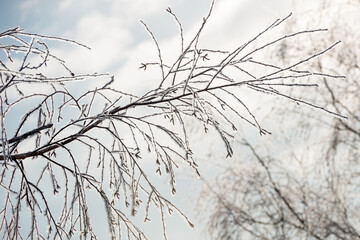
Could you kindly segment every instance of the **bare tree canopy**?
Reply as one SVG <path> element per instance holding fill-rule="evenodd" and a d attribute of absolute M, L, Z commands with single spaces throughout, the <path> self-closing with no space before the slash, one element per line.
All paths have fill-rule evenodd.
<path fill-rule="evenodd" d="M 360 97 L 359 78 L 360 74 L 359 61 L 359 35 L 358 26 L 352 23 L 359 21 L 360 3 L 355 1 L 337 2 L 339 1 L 321 1 L 321 5 L 302 14 L 302 20 L 289 21 L 283 28 L 287 31 L 297 28 L 305 23 L 326 25 L 330 27 L 330 35 L 313 38 L 303 42 L 289 41 L 283 42 L 275 59 L 285 65 L 310 53 L 309 49 L 323 49 L 327 41 L 342 37 L 342 46 L 333 50 L 326 57 L 317 59 L 311 63 L 310 67 L 318 71 L 333 74 L 346 73 L 346 78 L 333 81 L 325 77 L 318 82 L 319 86 L 315 91 L 299 89 L 293 89 L 288 93 L 295 97 L 301 95 L 306 97 L 307 101 L 322 103 L 327 108 L 346 115 L 348 119 L 330 117 L 290 105 L 283 104 L 281 109 L 270 108 L 278 113 L 274 125 L 283 127 L 281 136 L 272 137 L 272 141 L 260 141 L 256 144 L 245 140 L 238 141 L 243 152 L 238 156 L 240 162 L 228 164 L 224 173 L 213 182 L 209 182 L 201 195 L 207 199 L 206 208 L 209 214 L 208 229 L 211 239 L 240 239 L 244 238 L 257 239 L 360 239 L 360 188 L 359 181 L 360 173 L 359 150 L 360 143 L 359 118 Z M 332 16 L 342 16 L 337 19 Z M 296 45 L 292 50 L 287 49 Z"/>
<path fill-rule="evenodd" d="M 3 239 L 102 239 L 93 223 L 98 216 L 90 201 L 102 202 L 106 214 L 101 221 L 106 222 L 111 239 L 147 239 L 141 228 L 132 221 L 132 216 L 139 215 L 145 222 L 151 219 L 151 209 L 157 209 L 161 218 L 163 237 L 167 240 L 165 215 L 177 212 L 193 227 L 187 216 L 159 191 L 152 179 L 158 175 L 168 175 L 170 190 L 175 195 L 175 169 L 184 164 L 201 176 L 189 141 L 188 126 L 194 123 L 202 125 L 205 132 L 216 132 L 227 157 L 233 156 L 233 134 L 241 123 L 256 130 L 262 135 L 270 133 L 261 126 L 255 115 L 245 102 L 249 94 L 270 94 L 329 114 L 340 119 L 347 119 L 336 110 L 312 101 L 289 95 L 285 89 L 316 88 L 321 79 L 343 79 L 342 74 L 308 70 L 306 66 L 339 45 L 339 40 L 331 41 L 321 49 L 315 51 L 309 50 L 306 55 L 282 66 L 265 61 L 263 52 L 292 39 L 327 33 L 326 29 L 305 29 L 283 33 L 276 30 L 291 18 L 291 14 L 282 19 L 277 19 L 248 41 L 231 50 L 209 49 L 201 46 L 202 33 L 211 15 L 214 5 L 213 1 L 197 32 L 189 39 L 184 39 L 182 24 L 170 8 L 166 10 L 178 25 L 180 32 L 180 55 L 172 62 L 166 62 L 156 37 L 146 23 L 141 22 L 153 41 L 158 53 L 157 61 L 141 63 L 140 70 L 159 71 L 157 87 L 140 96 L 127 93 L 113 87 L 112 83 L 117 80 L 114 76 L 99 73 L 81 74 L 72 71 L 65 61 L 51 51 L 51 44 L 63 43 L 89 48 L 73 40 L 30 33 L 18 28 L 10 29 L 0 33 L 0 81 L 1 167 L 0 188 L 3 201 L 0 212 L 0 234 Z"/>

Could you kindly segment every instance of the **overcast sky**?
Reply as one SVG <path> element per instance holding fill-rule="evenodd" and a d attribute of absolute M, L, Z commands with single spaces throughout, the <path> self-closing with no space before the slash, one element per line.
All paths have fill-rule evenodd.
<path fill-rule="evenodd" d="M 185 28 L 185 41 L 190 39 L 192 33 L 199 28 L 203 17 L 208 11 L 210 4 L 210 0 L 102 0 L 65 0 L 61 1 L 21 0 L 1 0 L 0 5 L 0 31 L 19 26 L 29 32 L 70 38 L 91 47 L 91 51 L 81 48 L 68 48 L 64 45 L 58 46 L 54 51 L 61 55 L 75 73 L 107 72 L 115 76 L 114 87 L 118 88 L 123 91 L 137 92 L 139 87 L 144 87 L 148 86 L 146 82 L 156 78 L 138 70 L 140 63 L 152 59 L 156 59 L 156 50 L 152 41 L 138 20 L 142 19 L 146 22 L 159 41 L 160 45 L 169 56 L 176 55 L 179 51 L 179 38 L 177 26 L 165 9 L 169 6 L 177 15 Z M 286 16 L 291 10 L 289 0 L 217 0 L 214 11 L 201 40 L 204 45 L 225 50 L 231 50 L 259 32 L 276 19 Z M 195 224 L 195 230 L 189 228 L 180 217 L 172 217 L 168 223 L 168 234 L 170 240 L 185 239 L 200 239 L 202 228 L 201 221 L 195 217 L 192 207 L 196 194 L 189 193 L 190 185 L 196 185 L 193 180 L 184 178 L 177 180 L 178 193 L 175 200 Z M 157 229 L 152 231 L 150 239 L 158 239 L 161 235 L 161 225 Z"/>

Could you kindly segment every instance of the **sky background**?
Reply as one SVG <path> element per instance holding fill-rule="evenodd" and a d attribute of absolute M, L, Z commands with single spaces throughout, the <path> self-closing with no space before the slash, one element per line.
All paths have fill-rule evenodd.
<path fill-rule="evenodd" d="M 140 93 L 146 90 L 156 80 L 156 76 L 139 70 L 140 63 L 150 61 L 157 56 L 156 49 L 149 35 L 144 29 L 139 20 L 143 20 L 154 33 L 165 55 L 170 59 L 179 53 L 179 38 L 177 25 L 165 10 L 169 6 L 182 22 L 185 32 L 185 43 L 199 27 L 210 6 L 210 0 L 102 0 L 66 0 L 62 1 L 18 0 L 1 0 L 0 5 L 0 32 L 18 26 L 32 33 L 70 38 L 91 47 L 91 51 L 78 47 L 70 47 L 66 44 L 56 45 L 52 51 L 67 61 L 68 66 L 77 74 L 99 72 L 109 73 L 115 76 L 114 87 L 126 92 Z M 200 42 L 206 46 L 226 50 L 234 49 L 262 30 L 276 19 L 284 17 L 293 11 L 290 2 L 286 0 L 218 0 L 215 5 L 215 9 L 202 37 Z M 168 234 L 169 240 L 192 239 L 203 239 L 203 221 L 197 217 L 194 205 L 201 182 L 193 178 L 192 174 L 187 174 L 187 169 L 180 173 L 177 182 L 177 193 L 173 200 L 189 217 L 196 227 L 192 229 L 177 215 L 167 219 Z M 158 239 L 162 236 L 161 225 L 155 226 L 150 225 L 144 226 L 144 231 L 150 234 L 150 239 Z M 220 172 L 216 170 L 206 169 L 203 172 L 210 177 Z"/>

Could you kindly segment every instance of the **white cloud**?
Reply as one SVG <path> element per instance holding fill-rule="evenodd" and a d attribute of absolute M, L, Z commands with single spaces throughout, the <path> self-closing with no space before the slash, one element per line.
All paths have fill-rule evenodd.
<path fill-rule="evenodd" d="M 260 0 L 240 0 L 238 1 L 222 1 L 216 2 L 214 10 L 207 27 L 206 26 L 202 40 L 205 40 L 209 47 L 216 48 L 222 47 L 232 50 L 249 40 L 278 18 L 285 17 L 289 12 L 289 7 L 290 3 L 285 3 L 281 0 L 270 1 L 268 2 Z"/>
<path fill-rule="evenodd" d="M 89 60 L 94 61 L 98 67 L 98 71 L 104 70 L 113 64 L 122 60 L 127 56 L 127 46 L 132 42 L 132 37 L 129 30 L 121 25 L 121 19 L 113 16 L 106 16 L 100 13 L 92 13 L 83 17 L 77 25 L 75 35 L 77 40 L 90 46 L 93 49 L 85 56 Z"/>
<path fill-rule="evenodd" d="M 23 1 L 20 6 L 21 9 L 25 9 L 32 8 L 40 3 L 40 0 L 25 0 L 27 1 Z"/>
<path fill-rule="evenodd" d="M 129 18 L 134 19 L 135 16 L 135 18 L 139 18 L 153 14 L 168 7 L 170 1 L 168 0 L 159 0 L 155 1 L 141 0 L 113 0 L 111 1 L 113 12 L 114 14 L 118 14 L 123 16 L 123 18 Z"/>
<path fill-rule="evenodd" d="M 61 1 L 59 6 L 59 10 L 63 10 L 68 9 L 74 4 L 74 1 L 72 0 L 64 0 L 62 1 Z"/>
<path fill-rule="evenodd" d="M 76 10 L 79 14 L 73 25 L 67 31 L 65 35 L 70 38 L 91 47 L 92 51 L 85 51 L 82 49 L 64 49 L 62 55 L 66 52 L 65 57 L 69 65 L 74 71 L 83 72 L 117 72 L 116 67 L 120 67 L 121 63 L 127 59 L 131 55 L 133 50 L 130 45 L 134 45 L 134 43 L 141 43 L 142 40 L 136 40 L 133 29 L 135 24 L 139 24 L 139 19 L 143 18 L 166 8 L 169 0 L 150 1 L 142 0 L 105 0 L 100 5 L 98 1 L 91 0 L 87 1 L 79 1 L 67 0 L 59 4 L 60 13 L 71 13 Z"/>
<path fill-rule="evenodd" d="M 147 71 L 140 70 L 139 67 L 142 62 L 153 62 L 158 61 L 157 57 L 156 59 L 157 53 L 155 48 L 153 42 L 147 41 L 140 44 L 135 48 L 131 50 L 131 54 L 129 55 L 125 64 L 115 72 L 115 76 L 116 80 L 114 86 L 116 88 L 122 91 L 128 92 L 135 93 L 139 94 L 140 92 L 144 93 L 152 87 L 158 85 L 160 82 L 159 77 L 161 76 L 159 70 L 158 66 L 149 66 Z"/>
<path fill-rule="evenodd" d="M 16 13 L 17 16 L 20 16 L 20 20 L 23 21 L 29 16 L 32 14 L 39 14 L 39 10 L 38 5 L 40 4 L 40 0 L 24 0 L 19 6 L 19 13 Z M 32 9 L 32 12 L 29 12 L 26 10 L 31 9 Z M 1 7 L 3 7 L 2 5 Z"/>

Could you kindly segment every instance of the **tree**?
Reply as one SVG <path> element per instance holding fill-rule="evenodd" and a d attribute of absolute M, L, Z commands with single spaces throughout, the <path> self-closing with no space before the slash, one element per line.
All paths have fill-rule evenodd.
<path fill-rule="evenodd" d="M 213 183 L 209 183 L 204 195 L 212 193 L 208 200 L 207 209 L 211 208 L 208 226 L 210 235 L 219 239 L 237 239 L 250 236 L 251 239 L 360 239 L 359 202 L 359 130 L 359 117 L 357 113 L 359 108 L 359 67 L 357 63 L 359 59 L 357 26 L 350 24 L 359 17 L 352 11 L 359 12 L 360 3 L 350 1 L 340 5 L 324 1 L 315 10 L 306 12 L 302 18 L 312 22 L 331 26 L 331 33 L 327 40 L 324 36 L 305 42 L 296 42 L 298 50 L 282 52 L 296 43 L 292 41 L 284 42 L 278 52 L 277 61 L 286 63 L 309 53 L 303 49 L 318 49 L 324 47 L 324 42 L 343 36 L 342 46 L 329 53 L 328 58 L 317 59 L 309 66 L 319 71 L 336 74 L 340 71 L 346 73 L 347 79 L 330 81 L 326 77 L 322 79 L 316 92 L 306 91 L 307 101 L 322 103 L 328 109 L 333 109 L 337 112 L 346 115 L 348 119 L 326 117 L 301 108 L 283 105 L 279 113 L 279 121 L 289 123 L 280 138 L 275 141 L 260 141 L 256 144 L 245 140 L 241 141 L 244 160 L 236 165 L 232 163 L 223 174 Z M 285 26 L 287 30 L 295 28 L 304 23 L 295 21 Z M 305 93 L 300 88 L 288 94 L 295 96 Z M 334 13 L 339 14 L 343 18 L 331 19 Z M 291 113 L 292 124 L 286 117 Z"/>
<path fill-rule="evenodd" d="M 239 93 L 244 88 L 252 94 L 269 93 L 342 117 L 338 114 L 310 102 L 297 99 L 282 93 L 277 87 L 315 87 L 315 83 L 301 83 L 307 76 L 337 78 L 342 76 L 306 71 L 299 71 L 295 69 L 327 52 L 338 44 L 337 42 L 281 68 L 275 68 L 260 60 L 258 54 L 266 49 L 298 36 L 325 32 L 324 29 L 305 30 L 275 37 L 275 30 L 291 16 L 276 20 L 252 39 L 230 51 L 226 51 L 201 47 L 200 37 L 214 6 L 213 1 L 209 11 L 195 35 L 186 42 L 181 23 L 170 8 L 166 10 L 174 19 L 180 30 L 180 54 L 174 62 L 165 63 L 158 41 L 146 24 L 141 22 L 152 38 L 158 52 L 157 61 L 141 64 L 140 69 L 146 70 L 150 68 L 159 70 L 158 86 L 139 97 L 113 88 L 114 76 L 96 73 L 81 75 L 74 73 L 66 62 L 52 53 L 50 46 L 54 41 L 88 47 L 72 40 L 29 33 L 19 28 L 10 29 L 0 33 L 2 55 L 0 72 L 1 86 L 0 90 L 1 132 L 1 194 L 4 200 L 0 213 L 1 219 L 0 232 L 4 239 L 36 238 L 41 239 L 69 239 L 73 237 L 83 239 L 98 237 L 97 228 L 91 224 L 97 217 L 90 202 L 100 199 L 105 206 L 106 220 L 111 239 L 146 239 L 145 235 L 130 217 L 139 213 L 145 221 L 150 220 L 150 209 L 154 208 L 159 210 L 164 236 L 166 240 L 165 214 L 179 213 L 192 226 L 186 215 L 161 193 L 153 182 L 153 175 L 167 174 L 171 191 L 175 195 L 175 169 L 183 162 L 200 175 L 189 141 L 188 122 L 192 121 L 202 125 L 205 131 L 217 133 L 228 158 L 234 154 L 231 144 L 232 133 L 240 121 L 258 129 L 260 135 L 269 133 L 260 124 Z M 268 72 L 258 77 L 246 69 L 248 64 L 262 66 Z M 258 46 L 254 44 L 271 31 L 275 38 Z M 96 79 L 94 89 L 85 83 Z M 154 163 L 150 168 L 144 159 L 151 159 Z"/>

